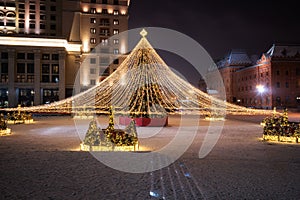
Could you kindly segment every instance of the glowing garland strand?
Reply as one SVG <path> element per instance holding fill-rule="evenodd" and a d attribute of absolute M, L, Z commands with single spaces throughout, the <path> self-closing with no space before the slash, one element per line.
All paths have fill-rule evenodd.
<path fill-rule="evenodd" d="M 169 113 L 180 113 L 191 112 L 199 114 L 205 114 L 213 112 L 222 112 L 226 109 L 226 114 L 269 114 L 273 111 L 264 110 L 250 109 L 225 102 L 215 98 L 201 91 L 182 79 L 173 72 L 160 57 L 153 48 L 143 34 L 141 39 L 137 45 L 121 64 L 115 72 L 97 85 L 79 94 L 61 101 L 56 102 L 46 105 L 22 108 L 21 111 L 41 113 L 76 113 L 86 109 L 94 113 L 108 113 L 109 108 L 112 104 L 118 114 L 133 114 L 137 115 L 148 114 L 157 114 L 162 113 L 164 109 Z M 5 111 L 17 111 L 14 107 Z"/>

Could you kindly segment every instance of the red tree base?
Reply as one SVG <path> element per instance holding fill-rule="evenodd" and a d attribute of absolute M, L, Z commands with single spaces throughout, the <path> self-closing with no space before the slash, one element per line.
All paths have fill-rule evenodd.
<path fill-rule="evenodd" d="M 168 117 L 158 118 L 146 118 L 140 117 L 142 118 L 133 118 L 135 120 L 136 126 L 141 127 L 158 127 L 167 126 L 168 124 Z M 121 125 L 125 125 L 125 126 L 129 125 L 132 119 L 132 118 L 126 116 L 120 116 L 119 119 L 119 124 Z"/>

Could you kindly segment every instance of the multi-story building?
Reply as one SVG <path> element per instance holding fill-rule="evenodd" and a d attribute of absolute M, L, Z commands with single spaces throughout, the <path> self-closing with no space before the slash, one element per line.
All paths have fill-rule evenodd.
<path fill-rule="evenodd" d="M 124 58 L 119 55 L 127 53 L 127 38 L 118 33 L 128 30 L 128 14 L 129 0 L 5 0 L 0 2 L 0 106 L 16 106 L 17 104 L 28 105 L 37 105 L 51 102 L 63 99 L 70 96 L 75 92 L 88 88 L 98 83 L 114 71 Z M 113 35 L 113 41 L 108 40 Z M 82 65 L 82 63 L 90 63 L 87 65 Z M 98 49 L 102 50 L 94 53 Z"/>
<path fill-rule="evenodd" d="M 300 45 L 286 45 L 274 44 L 271 48 L 258 59 L 255 63 L 251 65 L 251 61 L 245 52 L 243 54 L 232 52 L 225 59 L 218 63 L 218 68 L 223 78 L 223 83 L 226 89 L 227 101 L 233 103 L 249 107 L 263 108 L 284 107 L 300 108 Z M 207 75 L 213 78 L 214 70 Z M 235 58 L 233 64 L 230 58 Z"/>

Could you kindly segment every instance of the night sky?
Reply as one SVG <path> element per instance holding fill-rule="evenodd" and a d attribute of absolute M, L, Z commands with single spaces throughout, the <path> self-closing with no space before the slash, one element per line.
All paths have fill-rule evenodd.
<path fill-rule="evenodd" d="M 300 43 L 300 19 L 299 8 L 296 4 L 297 1 L 286 0 L 277 2 L 266 0 L 239 1 L 225 0 L 208 0 L 204 1 L 198 0 L 131 0 L 129 24 L 129 28 L 145 27 L 150 26 L 170 28 L 188 35 L 200 43 L 209 53 L 215 59 L 221 58 L 231 49 L 244 49 L 251 54 L 260 54 L 268 49 L 274 42 L 285 43 Z"/>
<path fill-rule="evenodd" d="M 299 8 L 296 4 L 297 1 L 287 0 L 278 2 L 267 0 L 238 1 L 226 0 L 208 0 L 204 1 L 198 0 L 131 0 L 129 12 L 129 29 L 143 27 L 158 27 L 169 28 L 185 34 L 191 37 L 204 47 L 214 60 L 222 59 L 231 49 L 243 49 L 247 51 L 250 56 L 254 54 L 260 56 L 269 49 L 274 42 L 287 44 L 294 43 L 300 44 L 300 19 Z M 174 58 L 164 51 L 161 55 L 170 66 L 184 74 L 191 83 L 196 85 L 199 78 L 199 74 L 195 74 L 192 69 L 187 73 L 186 68 L 190 65 L 180 58 Z"/>

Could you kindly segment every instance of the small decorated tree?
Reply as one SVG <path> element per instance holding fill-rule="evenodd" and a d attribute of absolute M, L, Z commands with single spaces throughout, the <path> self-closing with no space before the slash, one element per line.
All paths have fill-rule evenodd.
<path fill-rule="evenodd" d="M 288 117 L 288 112 L 286 108 L 281 116 L 278 116 L 274 113 L 272 117 L 267 117 L 263 120 L 261 124 L 263 127 L 263 139 L 268 138 L 272 140 L 276 140 L 280 141 L 291 140 L 291 138 L 295 138 L 295 141 L 298 142 L 300 129 L 300 124 L 289 122 Z"/>
<path fill-rule="evenodd" d="M 0 117 L 0 130 L 6 130 L 7 128 L 7 124 L 3 114 L 1 112 Z"/>
<path fill-rule="evenodd" d="M 93 119 L 90 123 L 85 137 L 83 142 L 85 145 L 94 146 L 100 145 L 101 138 L 100 135 L 100 131 L 97 126 L 97 123 L 95 119 Z"/>

